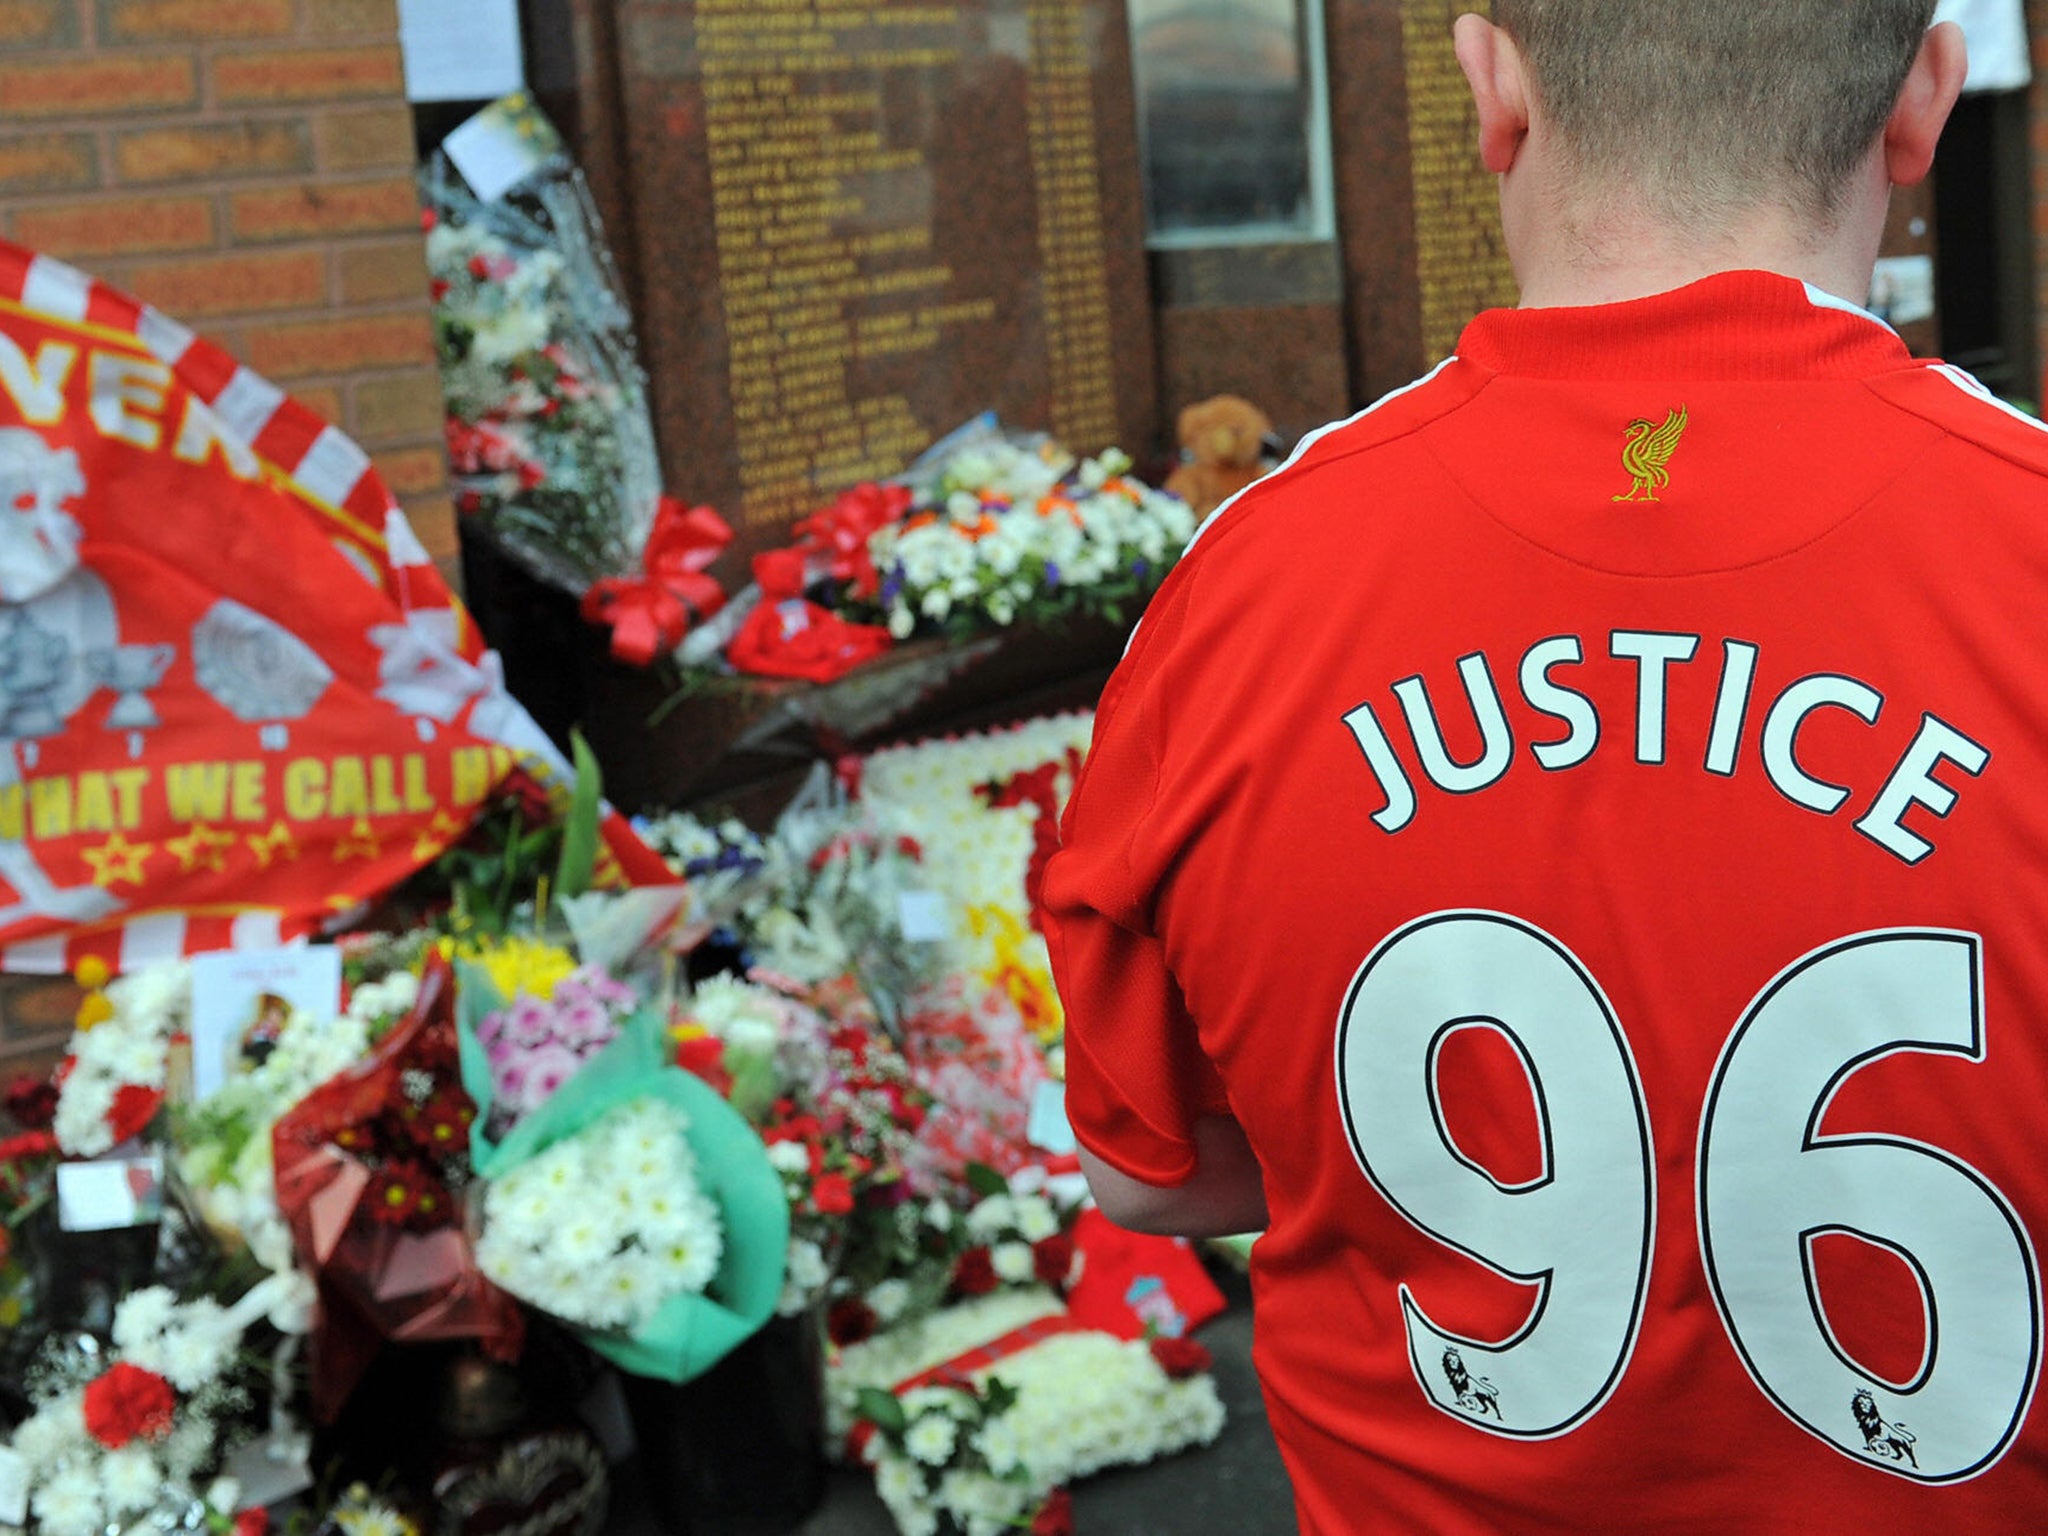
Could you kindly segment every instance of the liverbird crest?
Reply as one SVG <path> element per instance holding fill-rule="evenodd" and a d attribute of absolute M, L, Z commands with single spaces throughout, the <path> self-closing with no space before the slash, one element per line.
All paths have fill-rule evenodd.
<path fill-rule="evenodd" d="M 1622 452 L 1623 468 L 1634 478 L 1630 490 L 1612 497 L 1613 502 L 1658 501 L 1657 492 L 1670 484 L 1669 463 L 1689 425 L 1689 411 L 1681 406 L 1669 413 L 1661 426 L 1644 417 L 1631 421 L 1626 429 L 1626 442 Z"/>

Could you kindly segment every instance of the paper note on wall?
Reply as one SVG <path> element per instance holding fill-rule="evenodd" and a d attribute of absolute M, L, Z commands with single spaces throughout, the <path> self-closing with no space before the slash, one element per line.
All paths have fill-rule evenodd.
<path fill-rule="evenodd" d="M 408 101 L 490 101 L 524 87 L 525 79 L 517 0 L 399 0 L 400 37 Z"/>

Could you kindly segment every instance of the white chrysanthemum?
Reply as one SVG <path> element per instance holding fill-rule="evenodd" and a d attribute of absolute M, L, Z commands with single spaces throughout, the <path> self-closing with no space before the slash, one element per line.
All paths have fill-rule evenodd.
<path fill-rule="evenodd" d="M 101 1461 L 100 1481 L 109 1513 L 116 1515 L 129 1514 L 152 1507 L 163 1490 L 163 1472 L 147 1448 L 132 1444 L 107 1454 Z"/>
<path fill-rule="evenodd" d="M 768 1161 L 778 1172 L 788 1176 L 807 1174 L 810 1166 L 810 1153 L 801 1141 L 785 1140 L 774 1143 L 767 1148 Z"/>
<path fill-rule="evenodd" d="M 44 1536 L 93 1536 L 103 1521 L 104 1504 L 93 1472 L 87 1468 L 74 1466 L 57 1473 L 35 1491 L 31 1507 Z"/>
<path fill-rule="evenodd" d="M 949 1413 L 933 1412 L 921 1416 L 910 1426 L 904 1437 L 904 1449 L 918 1461 L 931 1466 L 942 1466 L 951 1458 L 958 1438 L 958 1424 Z"/>
<path fill-rule="evenodd" d="M 113 1107 L 116 1085 L 100 1074 L 74 1071 L 62 1086 L 52 1128 L 63 1150 L 73 1157 L 93 1157 L 110 1150 L 113 1144 L 113 1135 L 106 1117 Z"/>
<path fill-rule="evenodd" d="M 1010 1196 L 998 1194 L 984 1198 L 967 1214 L 966 1227 L 971 1237 L 979 1242 L 987 1242 L 1012 1229 L 1016 1223 L 1015 1204 Z"/>
<path fill-rule="evenodd" d="M 227 1366 L 239 1341 L 239 1334 L 224 1325 L 217 1315 L 219 1309 L 214 1305 L 215 1317 L 200 1316 L 166 1334 L 160 1350 L 161 1372 L 176 1388 L 185 1393 L 195 1392 L 216 1379 Z"/>
<path fill-rule="evenodd" d="M 867 1302 L 882 1325 L 887 1326 L 899 1320 L 907 1309 L 911 1299 L 911 1291 L 907 1281 L 892 1277 L 875 1285 L 867 1294 Z"/>
<path fill-rule="evenodd" d="M 1051 1203 L 1041 1196 L 1022 1196 L 1015 1201 L 1016 1228 L 1027 1243 L 1037 1243 L 1056 1234 L 1059 1229 L 1059 1221 Z"/>
<path fill-rule="evenodd" d="M 117 1348 L 132 1359 L 140 1352 L 153 1348 L 170 1326 L 177 1309 L 176 1297 L 168 1287 L 150 1286 L 131 1292 L 116 1305 L 112 1329 L 113 1340 Z"/>
<path fill-rule="evenodd" d="M 1021 1284 L 1030 1282 L 1034 1275 L 1034 1256 L 1030 1245 L 1019 1242 L 1003 1242 L 995 1245 L 991 1251 L 991 1264 L 997 1276 L 1006 1283 Z"/>
<path fill-rule="evenodd" d="M 124 974 L 109 983 L 105 992 L 120 1016 L 151 1021 L 153 1026 L 167 1032 L 189 1013 L 191 989 L 191 969 L 189 961 L 177 960 L 148 966 Z"/>
<path fill-rule="evenodd" d="M 83 1420 L 81 1393 L 74 1391 L 46 1404 L 14 1430 L 10 1447 L 34 1469 L 49 1469 L 63 1458 L 87 1447 L 87 1433 Z"/>

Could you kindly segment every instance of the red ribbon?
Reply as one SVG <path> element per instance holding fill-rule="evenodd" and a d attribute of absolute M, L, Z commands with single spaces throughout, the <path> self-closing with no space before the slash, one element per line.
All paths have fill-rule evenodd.
<path fill-rule="evenodd" d="M 727 658 L 737 670 L 753 675 L 829 683 L 893 648 L 893 638 L 885 627 L 853 624 L 801 596 L 806 580 L 806 558 L 799 549 L 782 549 L 755 556 L 752 569 L 762 592 L 760 603 L 747 617 L 728 646 Z"/>
<path fill-rule="evenodd" d="M 916 1389 L 937 1384 L 965 1385 L 973 1375 L 1055 1336 L 1092 1331 L 1062 1311 L 1022 1326 L 996 1339 L 898 1383 L 891 1390 L 899 1396 Z"/>
<path fill-rule="evenodd" d="M 876 531 L 897 521 L 909 510 L 913 499 L 908 488 L 867 482 L 846 491 L 830 506 L 795 524 L 793 531 L 801 548 L 824 559 L 827 575 L 850 584 L 850 596 L 868 600 L 879 590 L 879 577 L 868 549 L 868 540 Z"/>
<path fill-rule="evenodd" d="M 678 500 L 663 496 L 644 554 L 642 576 L 607 578 L 594 583 L 584 596 L 581 612 L 587 621 L 612 627 L 611 654 L 632 665 L 647 666 L 657 654 L 676 648 L 691 626 L 716 614 L 727 601 L 722 587 L 705 572 L 734 538 L 731 527 L 710 507 L 684 508 Z"/>

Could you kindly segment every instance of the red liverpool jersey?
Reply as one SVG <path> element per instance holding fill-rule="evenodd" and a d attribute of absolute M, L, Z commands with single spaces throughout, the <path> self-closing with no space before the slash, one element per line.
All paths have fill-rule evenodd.
<path fill-rule="evenodd" d="M 1261 1158 L 1272 1224 L 1253 1252 L 1258 1364 L 1305 1532 L 2031 1533 L 2048 1513 L 2048 1419 L 2038 1410 L 2048 1142 L 2048 434 L 1951 369 L 1918 362 L 1874 319 L 1787 278 L 1740 272 L 1618 307 L 1487 313 L 1434 375 L 1312 442 L 1208 525 L 1154 603 L 1110 687 L 1047 886 L 1076 1132 L 1106 1162 L 1158 1186 L 1189 1177 L 1196 1118 L 1233 1114 Z"/>

